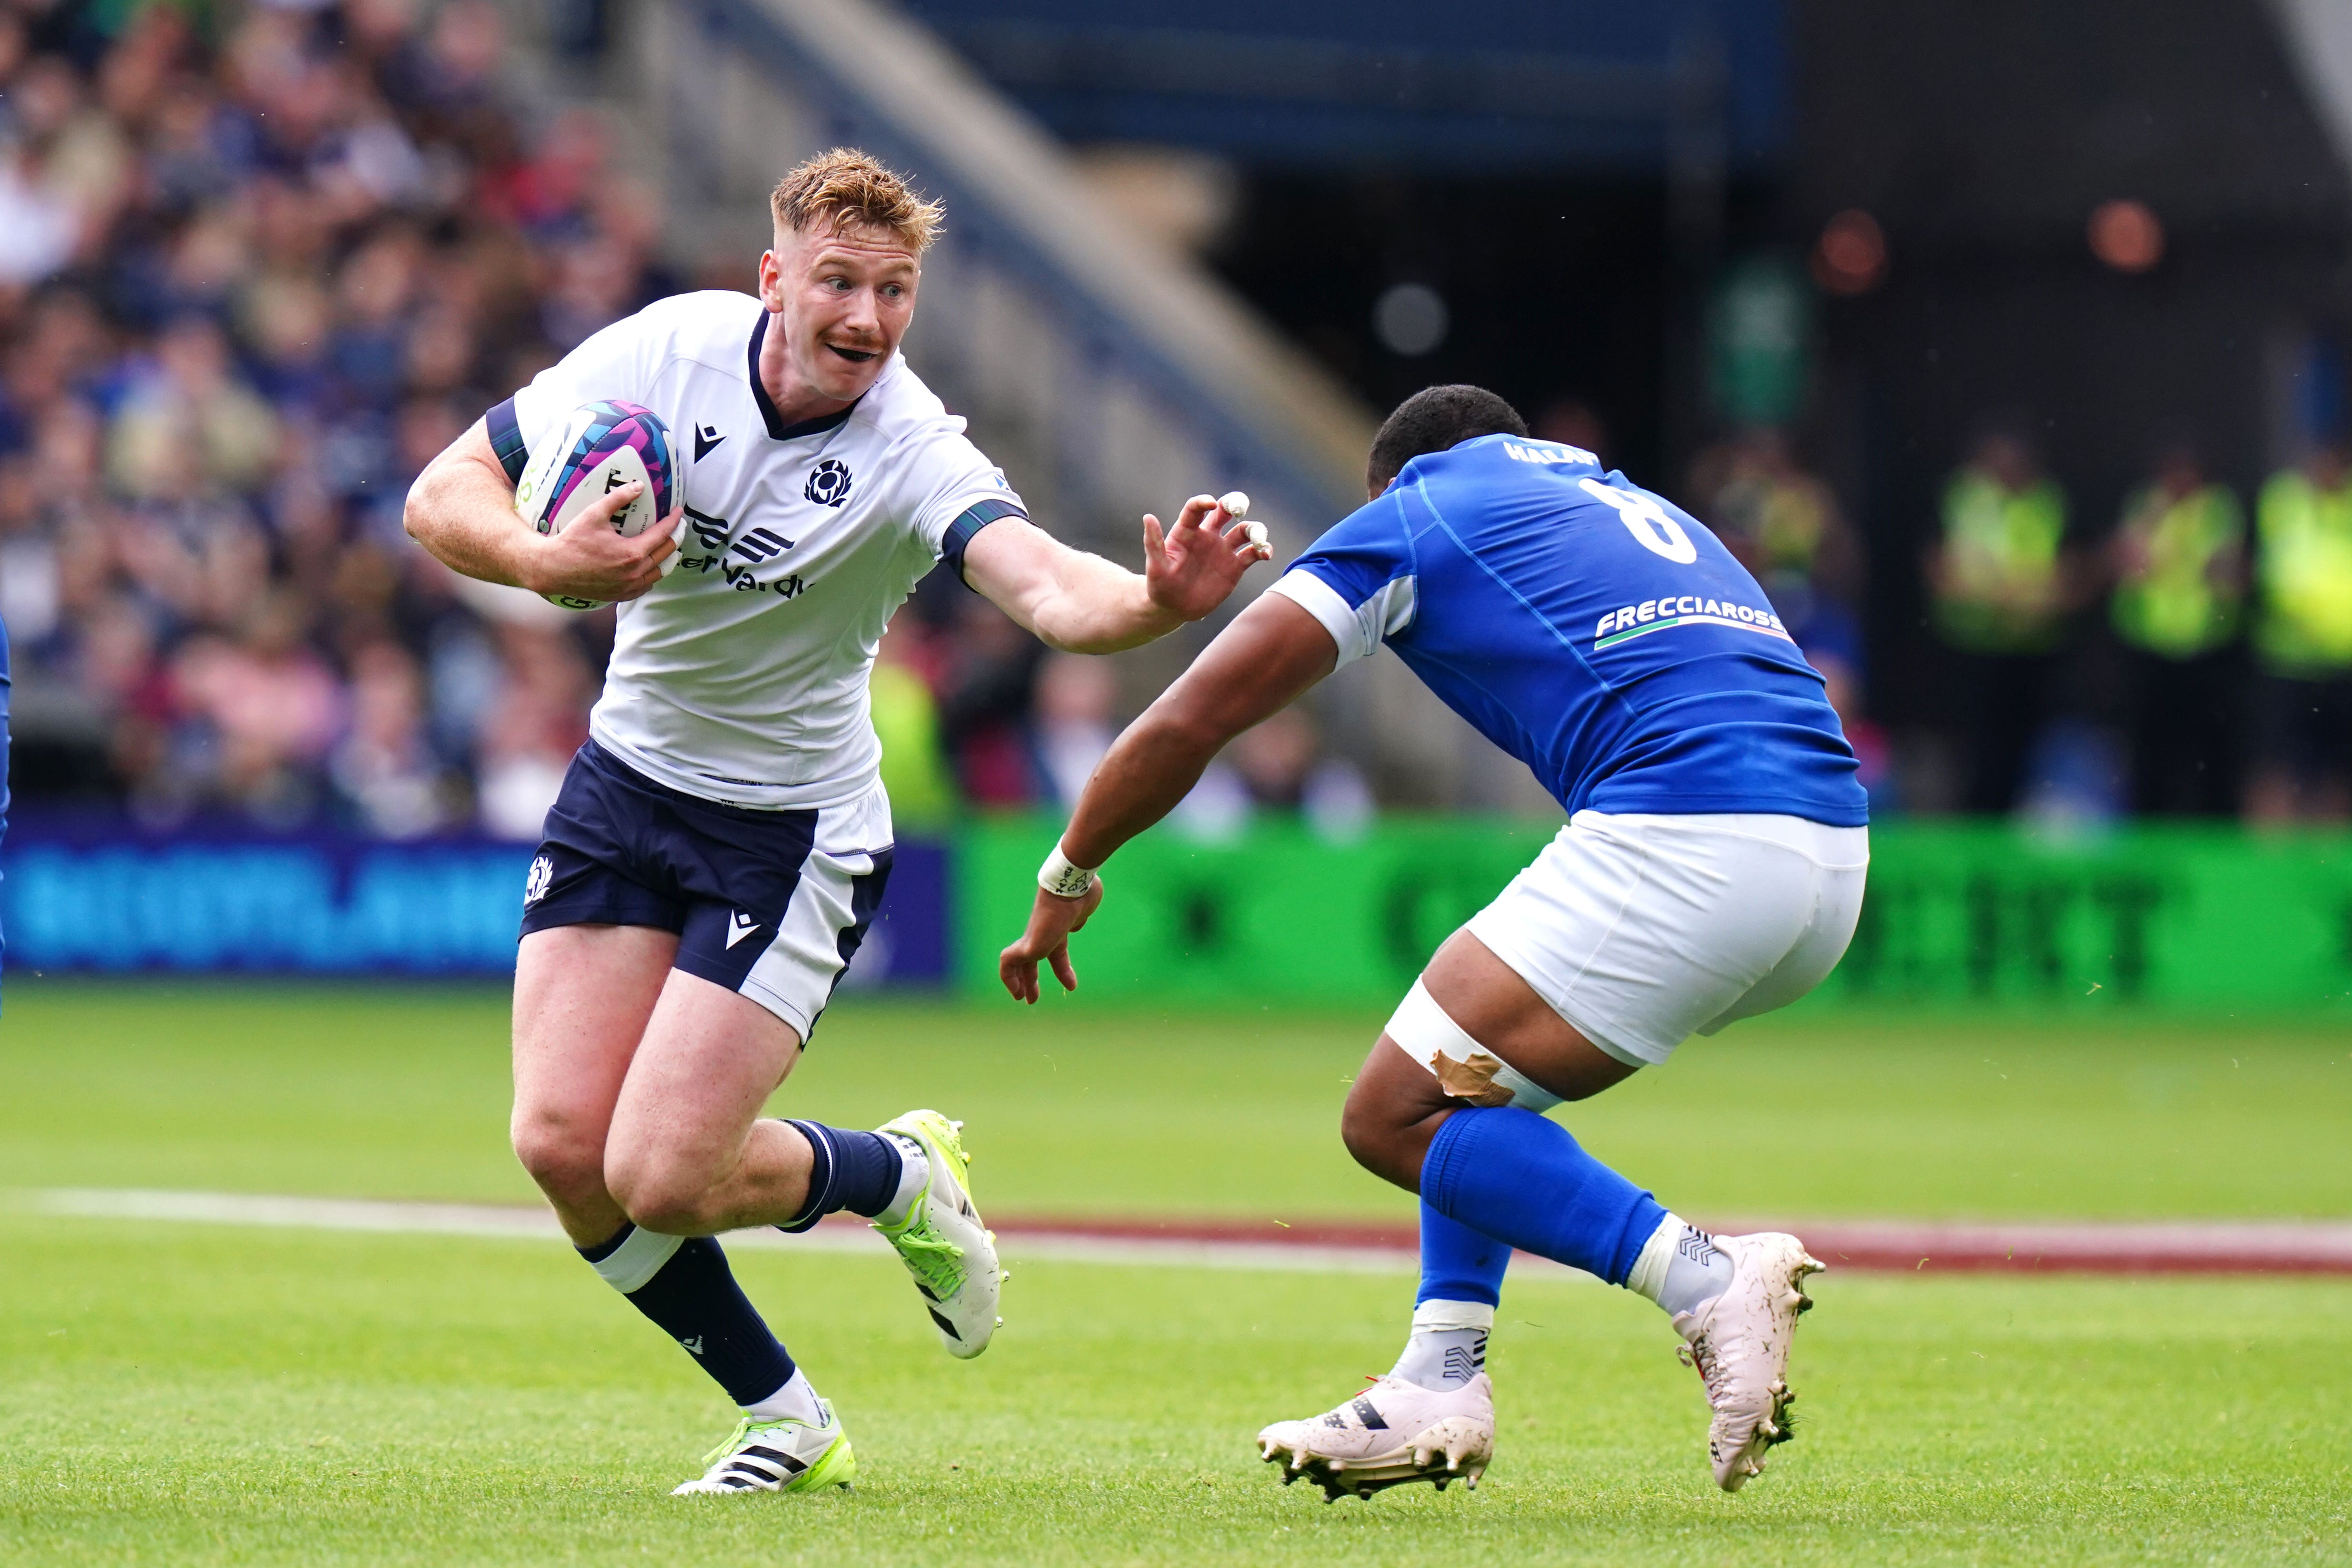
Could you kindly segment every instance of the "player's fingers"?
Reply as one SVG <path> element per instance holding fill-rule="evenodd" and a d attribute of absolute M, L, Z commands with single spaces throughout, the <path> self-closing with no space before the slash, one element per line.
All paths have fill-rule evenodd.
<path fill-rule="evenodd" d="M 1066 942 L 1055 948 L 1048 956 L 1055 977 L 1066 992 L 1074 992 L 1077 987 L 1076 978 Z"/>
<path fill-rule="evenodd" d="M 1235 554 L 1254 561 L 1270 559 L 1272 554 L 1266 529 L 1263 523 L 1250 521 L 1236 521 L 1223 534 L 1223 541 Z"/>
<path fill-rule="evenodd" d="M 1034 998 L 1026 993 L 1034 992 L 1034 964 L 1028 964 L 1020 952 L 1021 943 L 1016 942 L 1003 950 L 1000 958 L 1000 980 L 1014 1000 L 1027 1001 Z"/>
<path fill-rule="evenodd" d="M 1148 560 L 1155 563 L 1164 561 L 1167 554 L 1167 540 L 1161 525 L 1155 515 L 1146 513 L 1143 519 L 1144 540 Z"/>
<path fill-rule="evenodd" d="M 1210 519 L 1218 510 L 1216 498 L 1205 495 L 1197 495 L 1188 500 L 1183 508 L 1177 526 L 1180 531 L 1197 531 L 1209 525 Z"/>
<path fill-rule="evenodd" d="M 625 541 L 627 557 L 635 564 L 654 565 L 678 550 L 680 542 L 676 531 L 661 528 L 657 524 Z"/>
<path fill-rule="evenodd" d="M 565 528 L 566 532 L 589 525 L 609 527 L 613 519 L 624 509 L 632 504 L 644 493 L 645 487 L 642 481 L 630 481 L 593 500 L 580 511 Z"/>

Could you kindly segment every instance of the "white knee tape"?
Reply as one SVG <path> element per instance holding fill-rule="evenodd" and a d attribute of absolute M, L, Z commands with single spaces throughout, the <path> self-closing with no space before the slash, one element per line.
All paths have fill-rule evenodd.
<path fill-rule="evenodd" d="M 1433 1074 L 1450 1095 L 1483 1104 L 1510 1104 L 1539 1112 L 1563 1102 L 1487 1050 L 1456 1023 L 1416 980 L 1385 1026 L 1388 1037 Z M 1502 1097 L 1490 1098 L 1490 1089 L 1502 1091 Z"/>

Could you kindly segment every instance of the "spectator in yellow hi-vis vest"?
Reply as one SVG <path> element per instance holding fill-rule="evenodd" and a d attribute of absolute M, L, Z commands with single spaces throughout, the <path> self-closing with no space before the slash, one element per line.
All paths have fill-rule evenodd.
<path fill-rule="evenodd" d="M 2352 799 L 2352 466 L 2340 438 L 2319 447 L 2301 466 L 2276 474 L 2263 488 L 2256 512 L 2258 612 L 2252 638 L 2262 674 L 2256 710 L 2259 727 L 2256 774 L 2246 801 L 2250 816 L 2261 821 L 2342 820 Z"/>
<path fill-rule="evenodd" d="M 900 829 L 917 833 L 939 831 L 955 816 L 959 800 L 943 756 L 937 703 L 923 669 L 922 636 L 911 606 L 897 614 L 885 630 L 869 679 L 870 714 L 882 752 L 880 773 L 890 797 L 894 824 Z"/>
<path fill-rule="evenodd" d="M 2135 810 L 2154 815 L 2219 815 L 2236 810 L 2242 667 L 2237 650 L 2245 587 L 2245 519 L 2237 496 L 2207 475 L 2194 444 L 2178 437 L 2164 444 L 2152 477 L 2127 499 L 2106 555 L 2115 584 L 2109 605 L 2109 624 L 2126 653 L 2127 705 Z"/>
<path fill-rule="evenodd" d="M 2049 716 L 2058 657 L 2081 592 L 2082 566 L 2068 544 L 2068 510 L 2064 493 L 2042 469 L 2031 443 L 2014 429 L 1995 429 L 1981 437 L 1946 489 L 1939 538 L 1926 562 L 1937 630 L 1958 657 L 1957 685 L 1967 763 L 1962 805 L 1972 812 L 2004 813 L 2015 804 L 2029 748 Z"/>

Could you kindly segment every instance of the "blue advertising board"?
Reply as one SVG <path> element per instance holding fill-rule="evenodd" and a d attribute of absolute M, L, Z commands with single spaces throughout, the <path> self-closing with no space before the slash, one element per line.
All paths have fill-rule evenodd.
<path fill-rule="evenodd" d="M 178 827 L 168 836 L 140 837 L 118 824 L 34 821 L 15 822 L 0 858 L 0 919 L 11 973 L 245 973 L 268 974 L 499 976 L 512 973 L 523 883 L 534 850 L 530 845 L 467 839 L 393 842 L 331 833 L 285 837 Z M 886 897 L 853 973 L 854 984 L 940 984 L 947 978 L 946 855 L 940 844 L 901 842 Z"/>

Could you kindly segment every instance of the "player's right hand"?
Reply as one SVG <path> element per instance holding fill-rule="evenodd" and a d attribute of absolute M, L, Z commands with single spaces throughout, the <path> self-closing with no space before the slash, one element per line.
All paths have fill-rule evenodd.
<path fill-rule="evenodd" d="M 539 593 L 606 602 L 630 601 L 646 593 L 664 574 L 664 562 L 678 550 L 683 522 L 683 506 L 632 539 L 615 532 L 612 519 L 642 493 L 642 482 L 632 482 L 599 498 L 578 512 L 561 531 L 541 538 L 530 559 L 530 579 L 522 585 Z"/>
<path fill-rule="evenodd" d="M 1038 889 L 1027 929 L 1022 938 L 1003 951 L 1000 959 L 1000 978 L 1013 998 L 1032 1005 L 1039 999 L 1038 966 L 1041 961 L 1049 963 L 1055 975 L 1066 991 L 1076 991 L 1078 983 L 1068 952 L 1068 936 L 1082 928 L 1103 900 L 1103 883 L 1098 874 L 1086 893 L 1072 900 Z"/>

